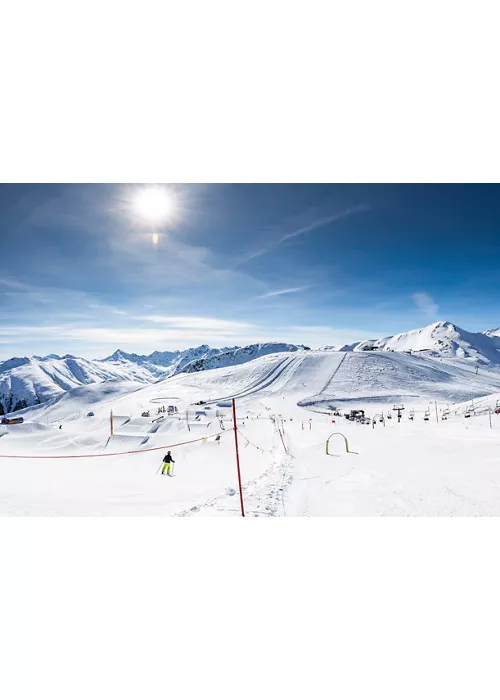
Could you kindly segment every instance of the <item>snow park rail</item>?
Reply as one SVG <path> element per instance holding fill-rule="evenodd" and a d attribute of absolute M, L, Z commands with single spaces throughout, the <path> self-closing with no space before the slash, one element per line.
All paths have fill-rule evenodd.
<path fill-rule="evenodd" d="M 194 443 L 204 441 L 208 439 L 216 437 L 222 433 L 218 432 L 209 436 L 199 438 L 174 444 L 144 449 L 110 453 L 100 453 L 77 455 L 0 455 L 0 459 L 64 459 L 87 458 L 105 457 L 126 455 L 133 454 L 140 454 L 152 451 L 156 451 Z"/>

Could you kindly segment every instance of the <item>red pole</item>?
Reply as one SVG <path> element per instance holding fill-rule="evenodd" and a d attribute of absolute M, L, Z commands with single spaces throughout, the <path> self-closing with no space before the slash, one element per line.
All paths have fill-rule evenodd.
<path fill-rule="evenodd" d="M 235 399 L 232 400 L 233 415 L 233 419 L 235 442 L 236 458 L 238 479 L 240 499 L 241 511 L 242 517 L 245 517 L 244 507 L 243 500 L 241 479 L 240 468 L 239 456 L 238 443 L 237 431 L 236 412 Z"/>

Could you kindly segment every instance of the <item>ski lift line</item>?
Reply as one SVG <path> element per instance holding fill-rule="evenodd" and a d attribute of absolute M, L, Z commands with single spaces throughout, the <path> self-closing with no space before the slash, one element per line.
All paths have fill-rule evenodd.
<path fill-rule="evenodd" d="M 4 455 L 0 455 L 0 459 L 64 459 L 87 458 L 105 457 L 126 455 L 133 454 L 142 454 L 148 452 L 162 450 L 203 441 L 222 435 L 219 431 L 218 433 L 188 441 L 178 443 L 140 450 L 135 450 L 112 453 L 101 453 L 77 455 Z"/>

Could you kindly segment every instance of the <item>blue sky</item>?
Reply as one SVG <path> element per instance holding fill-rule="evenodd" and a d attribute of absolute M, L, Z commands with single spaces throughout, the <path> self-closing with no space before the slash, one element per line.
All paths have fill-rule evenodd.
<path fill-rule="evenodd" d="M 471 331 L 500 326 L 500 313 L 497 302 L 500 273 L 500 188 L 492 185 L 164 185 L 175 203 L 173 216 L 157 225 L 148 224 L 135 210 L 134 201 L 147 185 L 0 185 L 0 360 L 15 355 L 66 353 L 101 358 L 118 348 L 139 353 L 190 347 L 204 342 L 216 347 L 272 340 L 318 345 L 342 343 L 387 335 L 447 319 Z M 157 232 L 158 243 L 153 245 L 152 234 Z"/>

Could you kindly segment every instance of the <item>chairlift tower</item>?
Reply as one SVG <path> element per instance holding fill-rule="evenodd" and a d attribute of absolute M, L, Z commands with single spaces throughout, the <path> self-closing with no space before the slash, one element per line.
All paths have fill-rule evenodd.
<path fill-rule="evenodd" d="M 403 404 L 396 404 L 393 406 L 393 410 L 397 412 L 398 423 L 401 421 L 402 411 L 406 410 Z"/>

